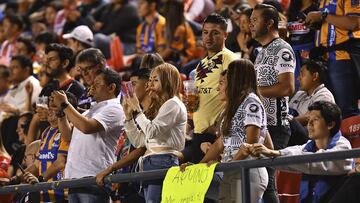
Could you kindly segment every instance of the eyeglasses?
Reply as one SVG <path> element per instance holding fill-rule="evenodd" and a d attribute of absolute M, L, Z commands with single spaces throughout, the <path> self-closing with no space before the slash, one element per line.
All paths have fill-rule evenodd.
<path fill-rule="evenodd" d="M 88 72 L 96 68 L 98 66 L 94 65 L 89 65 L 91 66 L 81 67 L 77 67 L 77 71 L 82 74 L 85 74 L 90 73 Z"/>

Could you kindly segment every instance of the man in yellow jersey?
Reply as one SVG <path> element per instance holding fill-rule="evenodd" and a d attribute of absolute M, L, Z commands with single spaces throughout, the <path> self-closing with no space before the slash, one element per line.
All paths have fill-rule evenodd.
<path fill-rule="evenodd" d="M 309 13 L 306 19 L 306 23 L 312 25 L 317 23 L 322 25 L 316 34 L 316 46 L 331 47 L 347 41 L 352 38 L 360 38 L 360 31 L 354 31 L 359 30 L 360 20 L 360 0 L 320 0 L 319 11 Z M 331 89 L 335 97 L 336 103 L 341 107 L 343 118 L 345 118 L 360 114 L 357 102 L 359 96 L 358 92 L 359 82 L 359 75 L 348 51 L 338 50 L 335 51 L 330 51 L 326 54 L 326 58 L 328 61 L 328 72 L 330 89 Z"/>
<path fill-rule="evenodd" d="M 225 18 L 217 14 L 211 14 L 204 21 L 202 32 L 202 39 L 203 45 L 207 51 L 207 56 L 197 65 L 195 78 L 196 84 L 199 94 L 199 106 L 197 110 L 193 115 L 194 127 L 195 127 L 194 132 L 192 148 L 192 160 L 194 163 L 198 163 L 204 155 L 200 148 L 200 144 L 203 142 L 213 142 L 216 136 L 215 131 L 213 126 L 217 117 L 223 109 L 224 105 L 217 97 L 218 93 L 216 90 L 221 72 L 227 69 L 229 63 L 238 58 L 234 53 L 227 49 L 226 49 L 224 44 L 227 36 L 227 23 Z"/>

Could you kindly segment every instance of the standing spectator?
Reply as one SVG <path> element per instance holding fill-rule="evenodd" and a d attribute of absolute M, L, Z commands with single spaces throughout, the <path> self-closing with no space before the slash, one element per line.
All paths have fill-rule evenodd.
<path fill-rule="evenodd" d="M 84 82 L 87 87 L 87 91 L 80 97 L 78 106 L 83 109 L 89 109 L 93 100 L 92 95 L 90 91 L 93 84 L 98 71 L 104 69 L 106 64 L 106 60 L 105 57 L 99 49 L 94 48 L 90 48 L 84 50 L 79 53 L 76 59 L 76 67 L 78 72 L 80 73 L 82 78 Z"/>
<path fill-rule="evenodd" d="M 293 49 L 295 53 L 296 58 L 295 79 L 295 87 L 297 91 L 299 87 L 299 82 L 297 79 L 300 73 L 300 69 L 306 60 L 308 60 L 310 51 L 315 45 L 315 30 L 310 28 L 306 26 L 304 21 L 306 16 L 309 12 L 318 10 L 318 6 L 315 1 L 311 0 L 300 0 L 296 1 L 291 1 L 288 14 L 287 15 L 288 20 L 287 27 L 289 38 L 289 42 Z"/>
<path fill-rule="evenodd" d="M 133 2 L 126 0 L 112 0 L 111 3 L 105 5 L 96 11 L 93 15 L 95 22 L 92 29 L 96 32 L 101 33 L 106 35 L 110 35 L 114 33 L 119 37 L 122 43 L 123 47 L 124 55 L 130 55 L 136 53 L 136 29 L 140 22 L 140 17 L 137 10 L 136 6 Z"/>
<path fill-rule="evenodd" d="M 215 133 L 212 129 L 217 117 L 225 105 L 218 99 L 216 88 L 218 84 L 219 78 L 222 71 L 226 70 L 229 64 L 238 57 L 232 52 L 225 48 L 224 44 L 227 36 L 227 22 L 223 17 L 217 14 L 211 14 L 204 21 L 202 33 L 202 42 L 207 51 L 207 55 L 196 68 L 196 83 L 199 93 L 199 108 L 193 113 L 194 127 L 194 133 L 192 147 L 193 162 L 198 163 L 204 155 L 200 148 L 200 144 L 203 142 L 214 142 L 215 138 Z"/>
<path fill-rule="evenodd" d="M 47 46 L 45 50 L 46 58 L 46 72 L 48 76 L 53 78 L 59 81 L 60 89 L 72 93 L 78 98 L 83 95 L 85 91 L 85 87 L 80 83 L 74 79 L 70 76 L 68 71 L 73 65 L 73 53 L 72 49 L 64 45 L 55 43 Z"/>
<path fill-rule="evenodd" d="M 24 22 L 22 21 L 21 17 L 18 16 L 13 14 L 9 14 L 4 17 L 2 24 L 3 23 L 4 36 L 6 40 L 1 44 L 0 55 L 0 64 L 10 65 L 9 64 L 12 56 L 16 55 L 16 46 L 17 40 L 20 36 L 22 32 Z"/>
<path fill-rule="evenodd" d="M 271 157 L 288 156 L 323 153 L 351 149 L 351 146 L 348 140 L 342 136 L 339 130 L 341 121 L 341 111 L 337 105 L 329 102 L 320 101 L 313 104 L 309 107 L 309 120 L 308 127 L 310 140 L 306 143 L 307 144 L 288 147 L 281 150 L 271 150 L 260 144 L 255 144 L 249 148 L 254 156 L 259 156 L 260 154 Z M 303 173 L 302 176 L 300 188 L 299 202 L 312 202 L 316 203 L 323 202 L 327 202 L 334 193 L 339 189 L 338 184 L 342 182 L 345 175 L 352 169 L 353 161 L 352 159 L 346 159 L 342 160 L 316 162 L 312 163 L 296 164 L 279 167 L 288 171 L 295 171 Z"/>
<path fill-rule="evenodd" d="M 138 54 L 142 55 L 146 53 L 158 53 L 163 57 L 163 52 L 166 46 L 165 27 L 165 18 L 157 12 L 158 0 L 140 0 L 138 3 L 139 7 L 138 9 L 139 15 L 145 20 L 137 27 L 136 38 L 136 46 Z"/>
<path fill-rule="evenodd" d="M 353 38 L 360 39 L 360 31 L 356 31 L 358 28 L 359 17 L 356 16 L 360 14 L 359 5 L 357 1 L 335 1 L 337 2 L 321 0 L 319 3 L 319 11 L 313 11 L 308 14 L 306 18 L 306 22 L 311 25 L 317 24 L 321 23 L 321 28 L 316 33 L 316 46 L 329 48 L 347 41 Z M 344 119 L 355 115 L 359 115 L 360 112 L 358 107 L 359 89 L 359 84 L 360 70 L 359 63 L 354 63 L 355 59 L 349 52 L 341 50 L 327 52 L 329 53 L 325 56 L 328 62 L 328 72 L 330 89 L 334 94 L 336 102 L 340 106 L 342 113 Z"/>
<path fill-rule="evenodd" d="M 290 45 L 280 38 L 278 32 L 279 15 L 277 10 L 273 6 L 265 4 L 258 4 L 255 7 L 251 16 L 250 26 L 252 37 L 258 41 L 263 47 L 256 58 L 255 65 L 257 76 L 258 86 L 260 93 L 264 98 L 263 101 L 266 111 L 268 129 L 274 145 L 274 149 L 281 149 L 287 146 L 290 136 L 290 130 L 288 118 L 288 97 L 294 93 L 294 80 L 295 58 L 294 53 Z M 272 202 L 278 202 L 278 198 L 276 194 L 275 181 L 275 169 L 268 167 L 269 181 L 267 190 L 264 195 L 265 203 Z"/>
<path fill-rule="evenodd" d="M 226 162 L 251 158 L 248 153 L 244 152 L 241 148 L 244 143 L 252 144 L 257 143 L 264 143 L 267 135 L 265 109 L 261 101 L 256 82 L 256 73 L 253 64 L 247 60 L 235 60 L 229 64 L 228 69 L 222 72 L 217 90 L 218 90 L 220 100 L 226 102 L 224 113 L 220 122 L 219 137 L 216 141 L 210 148 L 200 163 L 205 163 L 217 161 L 218 157 L 223 154 L 221 161 Z M 224 173 L 224 177 L 220 183 L 220 187 L 219 202 L 241 202 L 241 190 L 240 186 L 241 176 L 239 171 L 230 171 Z M 258 203 L 261 199 L 267 185 L 268 179 L 268 175 L 265 167 L 250 169 L 251 193 L 251 203 Z"/>
<path fill-rule="evenodd" d="M 154 68 L 150 75 L 149 86 L 150 96 L 152 101 L 150 106 L 146 113 L 143 113 L 138 100 L 135 96 L 126 95 L 123 106 L 125 111 L 126 119 L 125 127 L 131 143 L 137 147 L 146 147 L 145 156 L 139 159 L 140 165 L 144 167 L 139 169 L 145 171 L 168 168 L 179 164 L 177 153 L 184 149 L 187 117 L 186 108 L 179 98 L 181 84 L 180 75 L 176 68 L 169 64 L 165 63 Z M 161 199 L 162 185 L 162 180 L 155 180 L 143 183 L 144 191 L 144 198 L 147 203 L 160 203 Z M 138 124 L 141 130 L 136 129 Z"/>
<path fill-rule="evenodd" d="M 102 69 L 95 79 L 92 92 L 94 99 L 97 103 L 93 107 L 82 114 L 78 113 L 69 103 L 65 94 L 59 91 L 53 93 L 55 105 L 63 111 L 66 116 L 59 118 L 59 128 L 65 141 L 71 141 L 70 144 L 67 161 L 65 168 L 65 178 L 81 178 L 90 176 L 94 176 L 112 164 L 116 161 L 115 153 L 117 142 L 122 131 L 124 119 L 124 113 L 117 96 L 120 92 L 120 76 L 115 72 L 110 69 Z M 69 203 L 79 202 L 100 203 L 109 201 L 108 195 L 95 186 L 80 188 L 74 188 L 69 190 Z M 72 123 L 74 127 L 71 131 L 68 122 Z"/>

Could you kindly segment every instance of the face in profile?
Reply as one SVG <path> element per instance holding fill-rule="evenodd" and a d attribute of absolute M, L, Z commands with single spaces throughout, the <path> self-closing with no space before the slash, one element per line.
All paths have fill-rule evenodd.
<path fill-rule="evenodd" d="M 309 133 L 309 138 L 315 140 L 313 139 L 318 139 L 323 138 L 330 135 L 330 130 L 334 127 L 332 123 L 327 124 L 321 114 L 319 110 L 313 110 L 309 112 L 307 128 Z"/>
<path fill-rule="evenodd" d="M 131 83 L 134 89 L 134 91 L 136 95 L 140 102 L 144 99 L 144 97 L 148 94 L 146 90 L 147 88 L 147 83 L 148 81 L 144 79 L 139 79 L 139 77 L 138 76 L 134 76 L 130 78 Z"/>
<path fill-rule="evenodd" d="M 158 75 L 157 71 L 152 71 L 150 75 L 149 82 L 148 81 L 149 88 L 148 86 L 149 94 L 150 96 L 154 95 L 152 94 L 161 95 L 162 91 L 160 79 L 159 73 Z"/>
<path fill-rule="evenodd" d="M 227 80 L 226 73 L 225 75 L 221 75 L 219 79 L 219 83 L 217 89 L 219 93 L 218 94 L 220 101 L 226 101 L 227 96 L 226 94 L 227 84 Z"/>
<path fill-rule="evenodd" d="M 260 10 L 254 10 L 250 18 L 250 27 L 251 35 L 253 39 L 258 39 L 268 34 L 268 29 L 262 16 L 262 11 Z"/>

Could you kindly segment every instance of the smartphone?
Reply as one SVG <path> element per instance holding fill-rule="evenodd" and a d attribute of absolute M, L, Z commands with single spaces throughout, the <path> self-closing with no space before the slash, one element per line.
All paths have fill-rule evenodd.
<path fill-rule="evenodd" d="M 129 81 L 125 83 L 128 93 L 132 98 L 134 91 L 134 89 L 131 81 Z"/>
<path fill-rule="evenodd" d="M 18 166 L 22 173 L 25 174 L 26 173 L 24 169 L 21 165 L 22 164 L 17 163 Z"/>
<path fill-rule="evenodd" d="M 131 81 L 126 81 L 128 82 L 124 82 L 122 85 L 122 92 L 123 96 L 128 95 L 132 97 L 134 92 L 134 89 Z"/>

